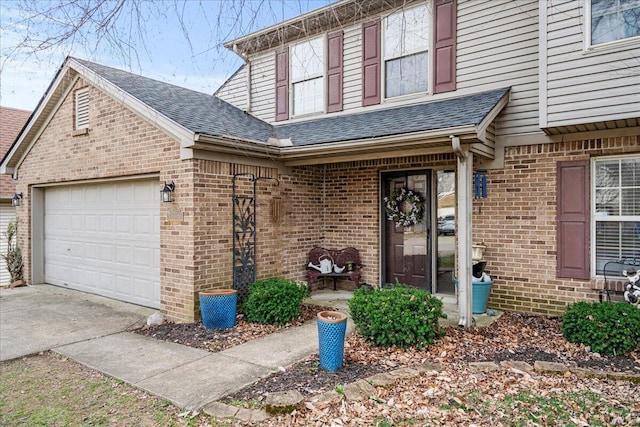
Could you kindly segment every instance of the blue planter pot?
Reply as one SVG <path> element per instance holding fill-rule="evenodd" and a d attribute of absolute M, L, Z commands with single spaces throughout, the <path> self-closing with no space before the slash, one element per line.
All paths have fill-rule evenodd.
<path fill-rule="evenodd" d="M 210 330 L 219 329 L 227 329 L 231 328 L 235 325 L 237 306 L 237 291 L 229 289 L 222 289 L 199 292 L 200 307 L 203 323 L 206 329 Z"/>
<path fill-rule="evenodd" d="M 321 368 L 331 372 L 336 371 L 343 365 L 344 349 L 344 344 L 347 322 L 347 316 L 343 313 L 332 311 L 323 311 L 317 314 L 317 319 L 319 346 L 319 360 Z"/>
<path fill-rule="evenodd" d="M 476 282 L 472 283 L 472 314 L 481 314 L 485 313 L 487 309 L 488 299 L 490 294 L 491 288 L 494 282 L 492 280 L 487 282 Z M 458 286 L 458 278 L 453 278 L 454 282 L 457 290 Z"/>

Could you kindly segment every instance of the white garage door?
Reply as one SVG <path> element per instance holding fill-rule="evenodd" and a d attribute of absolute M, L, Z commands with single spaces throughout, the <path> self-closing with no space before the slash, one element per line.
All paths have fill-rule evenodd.
<path fill-rule="evenodd" d="M 139 180 L 95 184 L 53 187 L 44 190 L 44 278 L 47 283 L 71 288 L 154 308 L 160 308 L 160 259 L 159 186 L 157 180 Z"/>

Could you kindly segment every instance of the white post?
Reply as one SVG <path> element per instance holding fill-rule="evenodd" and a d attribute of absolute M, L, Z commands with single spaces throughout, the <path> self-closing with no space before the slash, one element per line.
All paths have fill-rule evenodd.
<path fill-rule="evenodd" d="M 472 315 L 472 201 L 473 155 L 470 151 L 461 149 L 458 138 L 453 136 L 454 148 L 457 144 L 457 197 L 457 226 L 456 243 L 458 255 L 457 269 L 458 287 L 458 304 L 459 316 L 458 325 L 466 327 L 471 327 L 473 322 Z"/>

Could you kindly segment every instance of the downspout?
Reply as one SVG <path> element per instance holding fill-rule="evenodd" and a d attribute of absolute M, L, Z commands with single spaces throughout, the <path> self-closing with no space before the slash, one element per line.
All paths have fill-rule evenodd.
<path fill-rule="evenodd" d="M 458 210 L 457 215 L 457 223 L 456 244 L 458 255 L 457 269 L 458 285 L 458 305 L 459 315 L 458 326 L 472 327 L 472 268 L 471 264 L 472 254 L 472 230 L 471 185 L 473 174 L 473 154 L 462 146 L 458 136 L 451 135 L 452 148 L 457 158 L 457 180 L 456 203 Z"/>
<path fill-rule="evenodd" d="M 237 44 L 234 44 L 232 50 L 240 57 L 241 57 L 245 64 L 246 70 L 246 75 L 245 73 L 246 79 L 245 83 L 246 89 L 246 101 L 245 112 L 251 113 L 252 107 L 251 81 L 251 63 L 245 55 L 240 53 Z"/>

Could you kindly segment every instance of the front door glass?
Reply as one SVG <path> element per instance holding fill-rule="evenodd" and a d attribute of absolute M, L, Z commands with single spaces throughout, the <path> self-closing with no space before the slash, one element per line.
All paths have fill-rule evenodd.
<path fill-rule="evenodd" d="M 455 234 L 456 230 L 455 213 L 455 203 L 456 199 L 455 188 L 455 173 L 452 171 L 438 171 L 436 175 L 437 201 L 437 238 L 436 293 L 454 294 L 455 290 L 453 280 L 453 274 L 455 266 Z"/>

